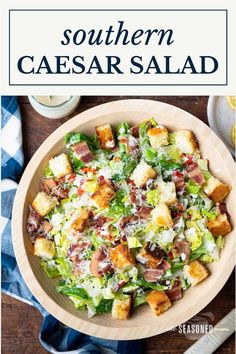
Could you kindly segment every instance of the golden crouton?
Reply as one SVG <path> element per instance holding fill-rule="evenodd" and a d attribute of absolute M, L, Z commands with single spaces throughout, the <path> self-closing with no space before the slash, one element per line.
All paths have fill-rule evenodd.
<path fill-rule="evenodd" d="M 153 246 L 148 243 L 139 251 L 141 252 L 137 255 L 137 259 L 140 260 L 141 263 L 144 263 L 147 268 L 151 268 L 155 269 L 161 263 L 164 256 L 164 252 L 163 251 L 160 247 L 156 246 Z"/>
<path fill-rule="evenodd" d="M 211 198 L 215 203 L 219 202 L 218 203 L 222 202 L 229 193 L 231 189 L 231 187 L 226 184 L 223 183 L 216 178 L 212 176 L 208 179 L 206 186 L 204 187 L 204 191 L 210 199 Z"/>
<path fill-rule="evenodd" d="M 189 264 L 184 266 L 184 273 L 190 281 L 191 285 L 195 286 L 196 285 L 206 278 L 208 277 L 209 273 L 206 267 L 199 262 L 198 260 L 195 260 Z"/>
<path fill-rule="evenodd" d="M 178 149 L 183 153 L 189 154 L 193 154 L 198 147 L 198 144 L 194 135 L 191 131 L 187 130 L 178 130 L 175 135 L 175 144 Z"/>
<path fill-rule="evenodd" d="M 220 214 L 213 220 L 208 220 L 207 226 L 209 230 L 212 234 L 214 236 L 223 236 L 229 233 L 232 229 L 230 224 L 227 218 L 227 215 L 225 214 Z"/>
<path fill-rule="evenodd" d="M 126 320 L 129 316 L 130 311 L 131 307 L 132 299 L 131 301 L 131 296 L 128 297 L 124 299 L 117 299 L 119 298 L 114 299 L 112 307 L 112 317 L 116 319 L 122 320 Z"/>
<path fill-rule="evenodd" d="M 50 196 L 44 192 L 39 192 L 32 203 L 32 206 L 41 217 L 42 215 L 42 217 L 46 215 L 55 207 L 57 203 L 57 199 L 53 197 Z"/>
<path fill-rule="evenodd" d="M 167 205 L 163 203 L 159 203 L 151 212 L 152 218 L 152 223 L 158 226 L 162 227 L 171 227 L 173 226 L 173 222 L 170 211 Z"/>
<path fill-rule="evenodd" d="M 98 126 L 95 129 L 99 142 L 101 149 L 111 149 L 115 147 L 115 141 L 111 126 L 109 125 L 111 124 L 104 124 L 106 125 Z"/>
<path fill-rule="evenodd" d="M 175 204 L 177 200 L 176 197 L 176 192 L 175 183 L 173 182 L 160 182 L 158 185 L 158 189 L 160 192 L 160 201 L 161 203 L 165 203 L 168 206 Z"/>
<path fill-rule="evenodd" d="M 87 224 L 89 217 L 89 211 L 87 209 L 81 208 L 79 210 L 79 215 L 77 219 L 72 223 L 72 228 L 77 231 L 82 233 L 87 225 Z"/>
<path fill-rule="evenodd" d="M 70 161 L 68 157 L 65 153 L 63 153 L 49 160 L 49 166 L 53 173 L 56 178 L 60 178 L 63 177 L 68 174 L 72 173 L 73 171 Z"/>
<path fill-rule="evenodd" d="M 123 244 L 120 244 L 114 248 L 110 249 L 110 252 L 109 252 L 111 260 L 115 269 L 122 269 L 135 264 L 135 260 L 133 256 L 129 251 L 127 246 Z"/>
<path fill-rule="evenodd" d="M 171 307 L 171 303 L 168 297 L 165 293 L 164 291 L 158 291 L 154 290 L 147 295 L 146 299 L 151 308 L 155 314 L 157 316 L 169 309 Z"/>
<path fill-rule="evenodd" d="M 34 244 L 34 249 L 33 251 L 34 255 L 38 256 L 38 257 L 46 259 L 50 259 L 54 257 L 55 253 L 55 244 L 54 242 L 43 237 L 37 237 Z"/>
<path fill-rule="evenodd" d="M 106 208 L 108 207 L 110 202 L 115 196 L 115 192 L 112 187 L 111 184 L 105 181 L 102 181 L 98 186 L 96 190 L 92 195 L 91 198 L 94 202 L 97 207 L 100 208 Z"/>
<path fill-rule="evenodd" d="M 141 187 L 144 186 L 147 181 L 156 177 L 157 173 L 156 171 L 149 166 L 146 162 L 142 160 L 136 167 L 133 172 L 132 175 L 131 180 L 132 178 L 134 182 L 137 187 Z"/>
<path fill-rule="evenodd" d="M 168 145 L 168 131 L 166 127 L 160 125 L 154 128 L 149 129 L 147 133 L 148 137 L 149 137 L 150 143 L 153 149 L 158 149 L 158 147 L 166 145 Z"/>

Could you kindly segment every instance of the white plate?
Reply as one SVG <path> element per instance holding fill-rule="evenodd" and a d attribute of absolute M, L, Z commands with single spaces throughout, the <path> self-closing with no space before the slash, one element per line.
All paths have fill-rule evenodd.
<path fill-rule="evenodd" d="M 231 139 L 231 130 L 235 122 L 235 117 L 236 111 L 229 107 L 225 96 L 210 96 L 208 102 L 207 112 L 208 116 L 209 125 L 211 128 L 219 137 L 225 144 L 233 156 L 235 156 L 235 147 Z"/>

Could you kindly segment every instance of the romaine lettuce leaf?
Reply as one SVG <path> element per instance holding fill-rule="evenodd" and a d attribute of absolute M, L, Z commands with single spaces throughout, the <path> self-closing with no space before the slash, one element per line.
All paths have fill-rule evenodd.
<path fill-rule="evenodd" d="M 133 307 L 136 308 L 136 307 L 147 303 L 146 299 L 146 295 L 144 294 L 139 294 L 141 295 L 137 295 L 135 298 L 133 303 Z"/>
<path fill-rule="evenodd" d="M 146 195 L 146 199 L 147 203 L 153 206 L 156 206 L 158 203 L 160 199 L 160 191 L 157 189 L 153 189 L 155 190 L 151 190 L 147 191 Z"/>
<path fill-rule="evenodd" d="M 45 260 L 41 260 L 41 266 L 49 278 L 52 278 L 60 276 L 60 273 L 56 265 L 54 260 L 48 260 L 50 261 Z"/>

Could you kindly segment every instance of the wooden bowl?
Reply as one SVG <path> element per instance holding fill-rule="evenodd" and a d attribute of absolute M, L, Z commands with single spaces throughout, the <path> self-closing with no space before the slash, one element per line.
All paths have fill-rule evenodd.
<path fill-rule="evenodd" d="M 148 306 L 142 306 L 126 321 L 120 321 L 112 318 L 110 314 L 101 315 L 88 319 L 86 312 L 76 310 L 72 302 L 65 296 L 57 293 L 55 289 L 57 280 L 49 279 L 41 268 L 39 258 L 33 256 L 30 238 L 26 230 L 26 226 L 28 214 L 28 206 L 32 201 L 39 190 L 39 181 L 51 155 L 57 155 L 64 149 L 63 138 L 65 134 L 71 131 L 78 131 L 90 134 L 94 134 L 94 127 L 99 124 L 110 123 L 114 126 L 123 121 L 127 121 L 133 124 L 138 123 L 152 116 L 157 119 L 158 123 L 165 125 L 171 130 L 180 129 L 189 129 L 194 132 L 199 142 L 202 155 L 209 159 L 211 172 L 220 179 L 233 187 L 234 177 L 234 161 L 228 150 L 219 138 L 202 122 L 191 114 L 173 106 L 155 101 L 130 99 L 103 104 L 88 110 L 76 116 L 61 126 L 47 138 L 34 155 L 27 167 L 21 180 L 16 194 L 13 211 L 12 233 L 14 249 L 18 264 L 24 279 L 32 293 L 45 309 L 63 323 L 84 333 L 103 338 L 120 340 L 135 339 L 153 336 L 177 326 L 191 318 L 205 307 L 219 292 L 232 272 L 234 265 L 234 231 L 226 236 L 226 244 L 221 254 L 220 260 L 209 265 L 211 275 L 196 287 L 192 287 L 186 291 L 182 300 L 175 302 L 169 310 L 157 318 Z M 230 215 L 234 216 L 235 206 L 234 188 L 227 199 L 227 205 Z M 235 220 L 231 220 L 233 228 Z"/>

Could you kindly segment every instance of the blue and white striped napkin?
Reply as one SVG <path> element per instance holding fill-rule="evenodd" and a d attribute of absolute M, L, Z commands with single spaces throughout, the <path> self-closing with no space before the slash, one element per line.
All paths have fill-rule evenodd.
<path fill-rule="evenodd" d="M 11 217 L 13 201 L 19 180 L 23 171 L 23 163 L 24 163 L 22 143 L 21 118 L 17 98 L 13 96 L 3 96 L 1 102 L 2 119 L 1 124 L 1 196 L 2 200 L 1 207 L 2 272 L 2 292 L 7 294 L 38 308 L 43 316 L 43 320 L 39 335 L 39 339 L 43 347 L 50 353 L 85 354 L 110 354 L 114 353 L 125 354 L 139 354 L 143 353 L 141 341 L 111 341 L 89 336 L 74 330 L 66 326 L 57 320 L 46 311 L 38 302 L 31 293 L 25 283 L 21 275 L 15 259 L 11 238 Z"/>

